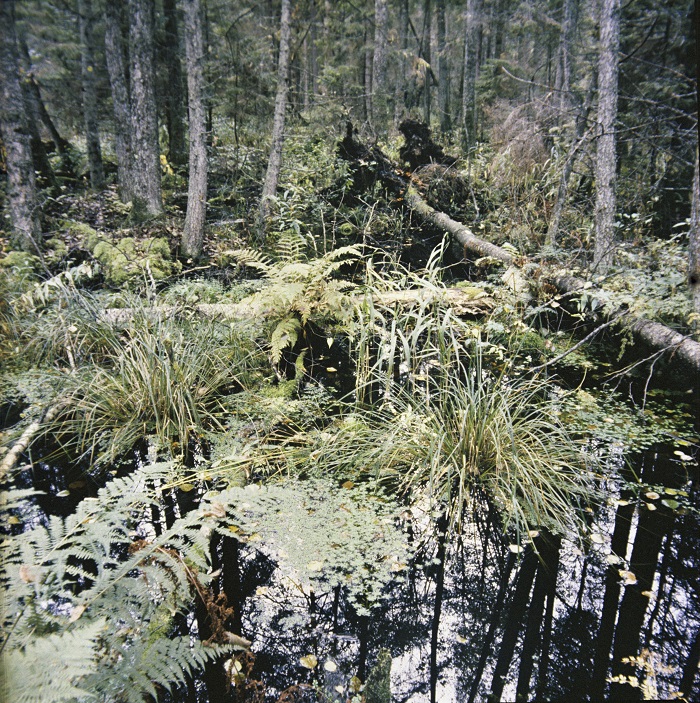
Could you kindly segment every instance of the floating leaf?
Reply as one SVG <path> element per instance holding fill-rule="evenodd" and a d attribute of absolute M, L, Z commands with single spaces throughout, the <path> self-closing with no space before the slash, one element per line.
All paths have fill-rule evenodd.
<path fill-rule="evenodd" d="M 191 483 L 184 483 L 179 486 L 179 487 L 181 491 L 185 492 L 189 492 L 195 489 L 195 485 Z"/>
<path fill-rule="evenodd" d="M 313 654 L 308 654 L 308 655 L 301 657 L 299 661 L 302 666 L 306 668 L 311 670 L 315 669 L 318 664 L 317 657 Z"/>
<path fill-rule="evenodd" d="M 669 487 L 665 487 L 664 489 L 664 493 L 668 495 L 678 495 L 679 491 L 675 489 Z"/>
<path fill-rule="evenodd" d="M 347 480 L 341 484 L 342 488 L 347 489 L 352 489 L 355 485 L 353 481 Z"/>
<path fill-rule="evenodd" d="M 509 544 L 509 549 L 511 552 L 516 554 L 520 553 L 525 550 L 522 546 L 515 544 L 511 544 L 510 546 Z"/>
<path fill-rule="evenodd" d="M 680 503 L 676 500 L 670 499 L 663 499 L 661 502 L 662 504 L 672 510 L 675 510 L 680 507 Z"/>
<path fill-rule="evenodd" d="M 16 516 L 13 515 L 8 518 L 8 524 L 12 525 L 16 525 L 21 524 L 21 520 Z"/>
<path fill-rule="evenodd" d="M 605 538 L 602 534 L 598 533 L 591 533 L 590 538 L 591 542 L 595 544 L 601 545 L 605 543 Z"/>
<path fill-rule="evenodd" d="M 56 497 L 66 497 L 70 495 L 70 491 L 68 490 L 63 490 L 56 493 Z"/>
<path fill-rule="evenodd" d="M 629 505 L 629 501 L 624 499 L 619 499 L 615 500 L 615 505 L 618 506 L 625 506 Z"/>
<path fill-rule="evenodd" d="M 645 493 L 646 497 L 651 500 L 658 500 L 660 496 L 656 491 L 649 491 Z"/>
<path fill-rule="evenodd" d="M 673 451 L 674 455 L 678 456 L 681 461 L 686 462 L 690 462 L 694 461 L 693 457 L 679 450 L 675 450 L 677 451 Z"/>
<path fill-rule="evenodd" d="M 334 342 L 334 338 L 332 337 L 327 337 L 326 340 L 327 344 L 329 348 L 332 347 L 332 346 Z"/>
<path fill-rule="evenodd" d="M 460 635 L 456 635 L 456 639 L 458 643 L 465 644 L 469 641 L 464 637 Z"/>
<path fill-rule="evenodd" d="M 333 672 L 337 671 L 337 665 L 334 661 L 329 659 L 325 661 L 324 665 L 324 669 L 329 672 Z"/>
<path fill-rule="evenodd" d="M 606 556 L 606 559 L 607 563 L 611 565 L 615 565 L 619 564 L 623 561 L 620 557 L 615 554 L 610 554 Z"/>
<path fill-rule="evenodd" d="M 637 583 L 637 579 L 635 574 L 628 570 L 619 570 L 618 573 L 622 579 L 623 585 L 633 585 Z"/>
<path fill-rule="evenodd" d="M 657 510 L 657 506 L 651 503 L 647 503 L 645 504 L 648 510 L 653 511 Z"/>
<path fill-rule="evenodd" d="M 77 480 L 73 482 L 72 482 L 68 485 L 69 489 L 77 490 L 85 487 L 86 483 L 84 480 Z"/>
<path fill-rule="evenodd" d="M 310 562 L 307 565 L 307 569 L 312 572 L 316 571 L 320 571 L 322 570 L 324 565 L 322 561 L 315 560 Z"/>
<path fill-rule="evenodd" d="M 354 675 L 350 680 L 349 687 L 352 692 L 357 693 L 361 690 L 362 682 L 360 678 Z"/>
<path fill-rule="evenodd" d="M 326 372 L 329 373 L 335 373 L 337 372 L 337 368 L 330 366 L 326 368 Z"/>
<path fill-rule="evenodd" d="M 335 691 L 341 694 L 343 694 L 345 689 L 344 688 L 342 685 L 336 685 L 334 688 Z"/>

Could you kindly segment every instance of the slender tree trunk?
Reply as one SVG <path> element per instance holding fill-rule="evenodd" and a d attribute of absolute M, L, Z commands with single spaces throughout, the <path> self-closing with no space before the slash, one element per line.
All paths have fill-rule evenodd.
<path fill-rule="evenodd" d="M 399 11 L 399 20 L 400 54 L 398 60 L 397 71 L 398 71 L 395 85 L 394 108 L 394 122 L 397 126 L 402 121 L 407 103 L 407 68 L 408 62 L 407 58 L 409 35 L 409 4 L 408 0 L 400 0 Z"/>
<path fill-rule="evenodd" d="M 15 9 L 14 0 L 4 0 L 0 5 L 0 133 L 5 150 L 7 177 L 7 206 L 12 225 L 14 245 L 26 251 L 35 251 L 39 248 L 40 222 L 34 169 L 22 91 L 19 78 L 19 67 L 15 26 Z"/>
<path fill-rule="evenodd" d="M 432 105 L 431 102 L 431 90 L 432 86 L 431 82 L 432 74 L 431 61 L 432 63 L 431 48 L 432 6 L 431 0 L 424 0 L 424 15 L 423 34 L 421 42 L 422 53 L 425 61 L 424 74 L 423 97 L 423 118 L 425 123 L 430 127 Z"/>
<path fill-rule="evenodd" d="M 696 152 L 696 158 L 693 181 L 692 192 L 692 201 L 689 240 L 689 256 L 688 279 L 693 298 L 693 308 L 696 315 L 700 316 L 700 163 L 698 157 L 698 152 Z M 700 318 L 695 323 L 695 328 L 700 328 Z"/>
<path fill-rule="evenodd" d="M 480 17 L 481 11 L 480 0 L 467 0 L 465 23 L 464 75 L 462 93 L 461 120 L 466 146 L 473 146 L 476 141 L 476 84 L 478 65 L 478 50 Z"/>
<path fill-rule="evenodd" d="M 113 103 L 115 150 L 117 158 L 117 175 L 119 194 L 122 202 L 129 202 L 133 196 L 131 144 L 131 112 L 124 46 L 121 24 L 122 4 L 108 1 L 105 5 L 105 52 Z"/>
<path fill-rule="evenodd" d="M 387 99 L 386 90 L 387 39 L 388 25 L 388 7 L 387 0 L 375 0 L 374 25 L 374 44 L 372 68 L 372 86 L 370 103 L 372 111 L 370 122 L 376 129 L 378 121 L 382 130 L 386 128 Z"/>
<path fill-rule="evenodd" d="M 586 129 L 596 83 L 595 78 L 592 76 L 591 85 L 581 113 L 576 122 L 576 132 L 562 168 L 559 185 L 555 202 L 550 219 L 547 235 L 547 244 L 552 247 L 556 246 L 562 216 L 566 202 L 568 189 L 568 182 L 571 176 L 578 153 L 590 136 L 590 130 Z"/>
<path fill-rule="evenodd" d="M 176 0 L 163 0 L 163 10 L 165 18 L 165 41 L 163 47 L 163 57 L 167 66 L 168 78 L 168 88 L 164 96 L 169 145 L 168 159 L 171 164 L 178 166 L 186 164 L 186 142 L 185 137 L 183 81 L 177 11 Z"/>
<path fill-rule="evenodd" d="M 285 116 L 287 103 L 289 72 L 291 27 L 291 0 L 282 0 L 280 31 L 280 42 L 278 66 L 277 91 L 276 95 L 271 148 L 262 193 L 260 207 L 260 233 L 264 232 L 266 222 L 271 212 L 271 202 L 276 193 L 281 166 L 284 138 Z"/>
<path fill-rule="evenodd" d="M 155 90 L 154 47 L 154 0 L 129 0 L 130 19 L 129 38 L 130 63 L 131 137 L 132 161 L 133 167 L 132 218 L 136 221 L 160 215 L 163 210 L 161 198 L 161 170 L 159 154 L 157 112 Z"/>
<path fill-rule="evenodd" d="M 187 210 L 182 240 L 182 255 L 195 259 L 199 257 L 202 250 L 206 208 L 207 180 L 206 113 L 203 94 L 203 82 L 204 48 L 202 26 L 202 14 L 200 0 L 183 0 L 188 90 L 190 151 L 189 166 L 189 181 Z"/>
<path fill-rule="evenodd" d="M 363 102 L 364 118 L 366 122 L 370 122 L 372 114 L 372 79 L 373 75 L 372 70 L 372 63 L 373 55 L 370 40 L 371 32 L 369 18 L 364 21 L 364 46 L 362 70 Z"/>
<path fill-rule="evenodd" d="M 601 0 L 600 15 L 600 50 L 598 70 L 598 81 L 599 95 L 597 125 L 597 149 L 595 170 L 596 188 L 594 268 L 600 273 L 604 274 L 612 264 L 614 256 L 614 220 L 616 205 L 616 144 L 615 123 L 617 116 L 618 90 L 618 58 L 620 35 L 620 0 Z"/>
<path fill-rule="evenodd" d="M 571 78 L 571 64 L 570 60 L 571 38 L 574 27 L 574 6 L 575 0 L 563 0 L 562 13 L 555 79 L 556 101 L 561 111 L 565 111 L 570 102 Z M 564 118 L 562 114 L 560 121 Z"/>
<path fill-rule="evenodd" d="M 94 20 L 91 0 L 79 0 L 78 4 L 79 26 L 81 49 L 81 73 L 83 114 L 86 137 L 88 162 L 90 175 L 90 185 L 93 190 L 100 190 L 104 188 L 104 177 L 97 110 L 97 98 L 93 54 L 93 30 Z"/>
<path fill-rule="evenodd" d="M 438 55 L 438 106 L 440 117 L 440 127 L 443 134 L 449 133 L 452 127 L 450 109 L 450 79 L 446 40 L 446 15 L 445 0 L 436 0 L 437 47 Z"/>
<path fill-rule="evenodd" d="M 25 38 L 20 33 L 18 37 L 19 59 L 25 87 L 29 95 L 37 115 L 36 119 L 42 123 L 50 136 L 61 159 L 61 167 L 66 174 L 74 174 L 74 168 L 69 155 L 70 144 L 61 136 L 46 107 L 41 94 L 41 90 L 34 74 L 28 46 Z"/>
<path fill-rule="evenodd" d="M 438 663 L 437 654 L 438 656 L 439 632 L 444 590 L 446 559 L 446 548 L 448 536 L 448 517 L 443 513 L 436 522 L 436 530 L 438 545 L 436 557 L 438 564 L 435 582 L 435 598 L 431 636 L 430 663 L 430 697 L 431 703 L 437 703 Z"/>

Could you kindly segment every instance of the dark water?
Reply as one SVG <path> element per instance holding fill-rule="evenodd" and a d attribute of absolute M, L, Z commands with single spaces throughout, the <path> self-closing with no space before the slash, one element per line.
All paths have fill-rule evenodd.
<path fill-rule="evenodd" d="M 682 690 L 687 700 L 699 700 L 697 673 L 700 642 L 699 516 L 689 505 L 698 506 L 697 465 L 679 460 L 668 447 L 637 458 L 633 467 L 644 486 L 635 494 L 623 484 L 607 484 L 611 499 L 591 517 L 589 538 L 582 542 L 542 535 L 535 537 L 536 552 L 529 548 L 515 555 L 483 510 L 478 520 L 464 526 L 463 533 L 450 539 L 445 554 L 441 604 L 436 596 L 441 570 L 437 550 L 422 556 L 428 566 L 411 570 L 406 582 L 396 586 L 388 601 L 368 618 L 358 618 L 337 593 L 310 592 L 277 571 L 244 602 L 242 626 L 258 654 L 257 672 L 275 691 L 302 680 L 326 690 L 331 700 L 346 700 L 351 676 L 367 677 L 381 647 L 390 650 L 392 701 L 420 703 L 432 700 L 443 701 L 498 700 L 636 700 L 646 693 L 639 688 L 607 681 L 613 675 L 627 675 L 646 685 L 648 698 L 665 699 Z M 253 551 L 240 562 L 244 571 L 256 572 Z M 621 663 L 623 658 L 643 653 L 639 668 Z M 312 671 L 299 663 L 311 654 L 319 662 Z M 674 505 L 679 497 L 686 507 Z"/>
<path fill-rule="evenodd" d="M 264 681 L 271 701 L 292 684 L 309 684 L 325 692 L 327 701 L 347 701 L 352 694 L 354 675 L 364 681 L 371 674 L 381 648 L 390 652 L 392 702 L 425 703 L 430 701 L 535 700 L 583 701 L 642 699 L 641 688 L 608 682 L 612 675 L 626 675 L 648 685 L 647 697 L 664 699 L 681 690 L 688 701 L 700 700 L 698 662 L 700 655 L 700 498 L 697 463 L 671 444 L 629 459 L 628 479 L 639 484 L 636 491 L 621 479 L 604 484 L 609 501 L 590 514 L 589 533 L 583 541 L 540 534 L 519 554 L 512 550 L 485 505 L 475 501 L 472 519 L 448 539 L 443 551 L 433 536 L 386 599 L 367 616 L 359 617 L 340 590 L 311 589 L 250 545 L 242 545 L 227 537 L 215 550 L 215 567 L 222 567 L 221 584 L 235 587 L 234 600 L 238 607 L 237 627 L 253 644 L 256 659 L 253 677 Z M 23 482 L 53 494 L 68 491 L 63 497 L 42 498 L 28 524 L 40 519 L 43 512 L 67 514 L 77 501 L 97 488 L 75 466 L 71 472 L 38 461 L 21 473 Z M 435 533 L 435 524 L 415 510 L 411 525 L 416 538 Z M 206 686 L 201 681 L 182 701 L 207 701 Z M 639 667 L 622 664 L 624 658 L 645 653 Z M 195 491 L 179 498 L 196 501 Z"/>

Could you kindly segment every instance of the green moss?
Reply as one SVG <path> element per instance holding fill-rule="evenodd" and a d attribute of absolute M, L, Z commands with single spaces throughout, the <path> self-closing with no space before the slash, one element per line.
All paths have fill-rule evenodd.
<path fill-rule="evenodd" d="M 10 251 L 7 255 L 0 260 L 0 267 L 16 275 L 23 276 L 33 276 L 38 270 L 40 266 L 40 261 L 38 257 L 23 251 Z"/>
<path fill-rule="evenodd" d="M 106 283 L 116 287 L 126 286 L 143 280 L 144 277 L 158 281 L 166 279 L 180 271 L 181 267 L 180 263 L 172 260 L 168 242 L 163 238 L 147 238 L 139 241 L 131 237 L 126 237 L 114 243 L 100 237 L 96 239 L 90 237 L 87 242 L 87 246 L 102 267 Z"/>

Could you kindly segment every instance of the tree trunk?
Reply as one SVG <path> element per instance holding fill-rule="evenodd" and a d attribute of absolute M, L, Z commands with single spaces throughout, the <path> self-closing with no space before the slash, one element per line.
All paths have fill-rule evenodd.
<path fill-rule="evenodd" d="M 388 6 L 386 0 L 375 0 L 374 29 L 374 43 L 372 67 L 372 79 L 370 105 L 371 109 L 370 122 L 376 130 L 378 122 L 383 130 L 386 129 L 387 97 L 386 92 L 387 37 L 388 25 Z"/>
<path fill-rule="evenodd" d="M 87 152 L 90 177 L 90 185 L 93 190 L 100 190 L 104 188 L 104 173 L 101 150 L 97 109 L 97 98 L 93 54 L 93 28 L 94 20 L 91 0 L 78 0 L 79 29 L 81 46 L 81 74 L 83 113 L 87 147 Z"/>
<path fill-rule="evenodd" d="M 291 21 L 291 0 L 282 0 L 280 30 L 280 41 L 278 65 L 277 91 L 276 95 L 271 148 L 262 193 L 260 207 L 260 234 L 264 233 L 267 221 L 271 212 L 271 203 L 276 193 L 281 166 L 284 137 L 285 117 L 287 102 L 290 53 Z"/>
<path fill-rule="evenodd" d="M 74 175 L 74 168 L 69 155 L 70 144 L 61 136 L 46 107 L 41 94 L 41 90 L 34 74 L 28 46 L 24 37 L 20 33 L 18 37 L 19 59 L 26 89 L 37 112 L 38 119 L 44 126 L 55 146 L 57 152 L 61 157 L 61 166 L 66 175 Z"/>
<path fill-rule="evenodd" d="M 600 49 L 598 71 L 598 81 L 599 95 L 597 125 L 597 147 L 595 171 L 596 187 L 595 230 L 595 246 L 593 264 L 598 273 L 604 274 L 612 264 L 614 256 L 614 220 L 616 205 L 616 144 L 615 123 L 617 115 L 618 91 L 618 58 L 620 35 L 620 0 L 601 0 L 600 15 Z"/>
<path fill-rule="evenodd" d="M 36 251 L 39 247 L 40 223 L 35 176 L 22 91 L 19 78 L 19 67 L 15 27 L 15 9 L 14 0 L 4 0 L 0 5 L 0 131 L 4 145 L 7 175 L 7 206 L 12 225 L 14 245 L 26 251 Z"/>
<path fill-rule="evenodd" d="M 105 5 L 105 52 L 113 103 L 115 149 L 117 160 L 117 175 L 119 195 L 122 202 L 129 202 L 133 196 L 131 144 L 131 111 L 124 50 L 124 43 L 121 26 L 122 4 L 108 1 Z"/>
<path fill-rule="evenodd" d="M 424 0 L 424 16 L 423 33 L 421 41 L 421 47 L 422 53 L 425 63 L 423 81 L 423 121 L 430 127 L 432 106 L 431 101 L 431 84 L 432 72 L 431 63 L 432 59 L 431 52 L 431 37 L 432 15 L 431 0 Z"/>
<path fill-rule="evenodd" d="M 480 0 L 467 0 L 465 23 L 464 75 L 462 93 L 461 120 L 464 136 L 464 142 L 469 147 L 474 145 L 476 141 L 476 84 L 478 64 L 478 41 L 481 7 L 479 6 Z"/>
<path fill-rule="evenodd" d="M 438 106 L 440 117 L 440 127 L 443 134 L 449 133 L 452 127 L 450 109 L 450 87 L 448 57 L 447 53 L 446 36 L 445 0 L 436 0 L 437 47 L 438 55 Z"/>
<path fill-rule="evenodd" d="M 161 198 L 161 170 L 159 154 L 157 110 L 155 91 L 154 46 L 154 0 L 129 0 L 130 25 L 129 30 L 131 122 L 132 175 L 133 181 L 132 204 L 132 220 L 137 221 L 160 215 L 163 210 Z"/>
<path fill-rule="evenodd" d="M 697 151 L 692 190 L 692 201 L 689 240 L 689 256 L 688 281 L 692 294 L 694 313 L 699 317 L 695 321 L 695 327 L 700 329 L 700 163 Z"/>
<path fill-rule="evenodd" d="M 397 127 L 402 121 L 407 104 L 407 70 L 408 62 L 407 58 L 409 35 L 409 4 L 408 0 L 400 0 L 399 11 L 399 21 L 400 53 L 398 59 L 397 69 L 398 73 L 396 78 L 394 102 L 394 122 Z"/>
<path fill-rule="evenodd" d="M 186 148 L 184 114 L 183 80 L 182 71 L 176 0 L 163 0 L 163 10 L 165 18 L 165 39 L 163 47 L 163 57 L 167 66 L 168 80 L 168 87 L 164 96 L 169 145 L 168 159 L 172 165 L 180 166 L 186 163 Z"/>
<path fill-rule="evenodd" d="M 190 151 L 189 164 L 189 181 L 187 210 L 182 240 L 182 255 L 195 259 L 199 257 L 202 250 L 206 208 L 207 181 L 206 116 L 203 93 L 203 82 L 204 48 L 202 26 L 202 14 L 200 0 L 183 0 L 188 90 Z"/>
<path fill-rule="evenodd" d="M 556 102 L 562 112 L 560 123 L 564 118 L 566 108 L 570 103 L 571 77 L 571 67 L 570 56 L 571 38 L 574 27 L 574 4 L 576 0 L 563 0 L 562 13 L 555 80 Z"/>

